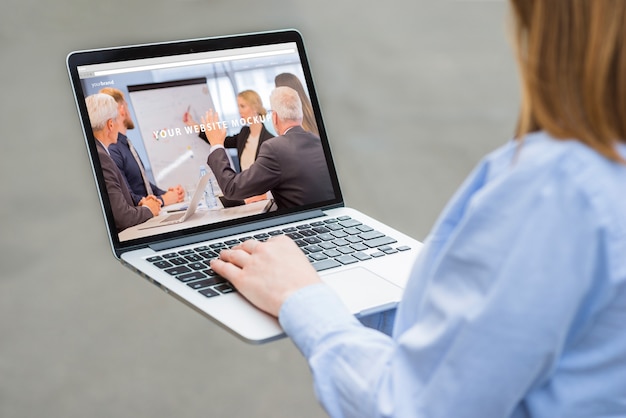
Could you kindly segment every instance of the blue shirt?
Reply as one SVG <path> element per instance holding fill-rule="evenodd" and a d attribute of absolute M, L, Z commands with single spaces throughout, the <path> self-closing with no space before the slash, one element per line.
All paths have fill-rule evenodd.
<path fill-rule="evenodd" d="M 359 417 L 380 416 L 444 418 L 475 417 L 626 417 L 626 166 L 611 162 L 577 141 L 554 140 L 543 132 L 526 136 L 521 147 L 514 141 L 489 154 L 477 167 L 444 210 L 419 255 L 397 311 L 392 337 L 365 327 L 355 320 L 326 285 L 313 285 L 296 292 L 283 304 L 279 319 L 286 332 L 309 361 L 318 398 L 332 417 Z M 626 157 L 626 147 L 619 145 L 621 155 Z"/>

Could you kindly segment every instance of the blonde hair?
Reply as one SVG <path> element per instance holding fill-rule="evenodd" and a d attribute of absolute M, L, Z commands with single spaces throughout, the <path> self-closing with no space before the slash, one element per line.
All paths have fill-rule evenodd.
<path fill-rule="evenodd" d="M 516 134 L 520 138 L 529 132 L 544 130 L 554 137 L 562 139 L 577 139 L 611 160 L 625 162 L 616 150 L 615 143 L 626 140 L 626 1 L 620 0 L 511 0 L 517 51 L 522 81 L 522 101 Z"/>
<path fill-rule="evenodd" d="M 266 109 L 263 107 L 262 100 L 259 94 L 252 90 L 244 90 L 237 95 L 245 100 L 256 112 L 260 116 L 265 116 L 267 113 Z"/>
<path fill-rule="evenodd" d="M 99 93 L 106 94 L 114 98 L 117 103 L 121 104 L 125 102 L 125 98 L 123 92 L 118 89 L 113 88 L 109 87 L 105 87 L 99 91 Z"/>

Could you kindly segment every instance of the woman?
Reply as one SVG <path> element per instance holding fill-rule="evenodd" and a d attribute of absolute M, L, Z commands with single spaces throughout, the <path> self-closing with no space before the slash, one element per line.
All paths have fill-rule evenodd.
<path fill-rule="evenodd" d="M 313 133 L 319 137 L 319 131 L 316 123 L 312 105 L 302 84 L 298 77 L 290 73 L 281 73 L 275 77 L 275 87 L 285 86 L 294 89 L 298 94 L 302 103 L 303 115 L 303 120 L 302 127 L 306 130 Z"/>
<path fill-rule="evenodd" d="M 263 242 L 247 241 L 238 248 L 222 252 L 211 268 L 229 279 L 245 297 L 267 312 L 278 317 L 284 329 L 308 359 L 319 399 L 331 416 L 510 417 L 626 417 L 626 201 L 626 41 L 626 2 L 611 0 L 510 0 L 514 19 L 517 51 L 523 87 L 521 110 L 514 140 L 487 156 L 465 182 L 444 211 L 424 244 L 397 310 L 392 338 L 363 326 L 350 315 L 286 237 Z"/>
<path fill-rule="evenodd" d="M 240 164 L 241 170 L 245 170 L 255 161 L 260 147 L 263 142 L 274 136 L 267 130 L 262 122 L 267 113 L 266 109 L 263 106 L 260 96 L 254 90 L 244 90 L 237 95 L 237 102 L 239 111 L 241 118 L 251 122 L 243 127 L 239 133 L 235 135 L 226 137 L 224 146 L 227 148 L 236 148 Z M 190 126 L 197 125 L 197 122 L 193 120 L 188 111 L 183 115 L 183 121 Z M 205 133 L 203 131 L 198 135 L 203 139 L 208 142 Z"/>

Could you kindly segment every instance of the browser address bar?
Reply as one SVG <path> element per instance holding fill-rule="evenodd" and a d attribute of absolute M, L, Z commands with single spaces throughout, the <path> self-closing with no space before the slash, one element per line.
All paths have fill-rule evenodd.
<path fill-rule="evenodd" d="M 94 71 L 93 76 L 102 76 L 133 72 L 154 70 L 171 68 L 194 65 L 206 64 L 223 61 L 258 58 L 269 56 L 282 55 L 294 53 L 296 49 L 284 49 L 284 50 L 261 52 L 217 57 L 184 61 L 144 65 L 140 65 L 132 67 L 127 67 L 116 69 Z"/>

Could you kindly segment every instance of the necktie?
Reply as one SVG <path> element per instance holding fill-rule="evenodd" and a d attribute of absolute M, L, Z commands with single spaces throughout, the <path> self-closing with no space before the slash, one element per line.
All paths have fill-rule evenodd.
<path fill-rule="evenodd" d="M 127 141 L 127 142 L 132 155 L 137 163 L 138 166 L 145 186 L 147 195 L 152 195 L 153 191 L 144 169 L 143 165 L 140 158 L 137 153 L 130 140 Z"/>

